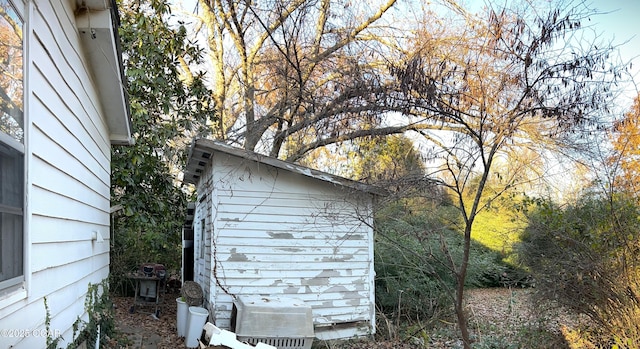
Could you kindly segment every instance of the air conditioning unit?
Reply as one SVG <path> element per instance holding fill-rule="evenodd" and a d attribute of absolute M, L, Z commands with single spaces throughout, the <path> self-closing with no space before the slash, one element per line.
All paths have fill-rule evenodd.
<path fill-rule="evenodd" d="M 236 333 L 238 340 L 254 345 L 258 343 L 264 343 L 280 349 L 310 349 L 315 336 L 314 331 L 311 307 L 299 299 L 284 297 L 240 296 L 234 302 L 231 321 L 232 330 Z"/>

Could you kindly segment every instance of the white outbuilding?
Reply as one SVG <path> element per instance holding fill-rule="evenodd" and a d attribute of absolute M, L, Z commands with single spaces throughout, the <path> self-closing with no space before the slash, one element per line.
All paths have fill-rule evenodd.
<path fill-rule="evenodd" d="M 290 297 L 301 300 L 312 308 L 315 336 L 320 339 L 339 339 L 372 334 L 375 330 L 373 214 L 375 199 L 384 192 L 371 186 L 206 139 L 197 139 L 192 145 L 184 177 L 184 181 L 196 185 L 197 195 L 193 217 L 193 243 L 186 241 L 185 246 L 193 246 L 193 250 L 184 253 L 194 258 L 185 258 L 183 269 L 189 274 L 193 269 L 193 279 L 202 286 L 205 302 L 210 314 L 210 321 L 220 328 L 229 329 L 231 325 L 234 301 L 243 296 Z"/>

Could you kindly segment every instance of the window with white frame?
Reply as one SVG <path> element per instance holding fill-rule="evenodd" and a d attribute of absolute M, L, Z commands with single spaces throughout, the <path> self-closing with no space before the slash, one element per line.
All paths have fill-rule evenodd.
<path fill-rule="evenodd" d="M 21 284 L 24 279 L 24 177 L 24 141 L 23 74 L 23 22 L 20 13 L 10 0 L 0 0 L 0 294 Z"/>

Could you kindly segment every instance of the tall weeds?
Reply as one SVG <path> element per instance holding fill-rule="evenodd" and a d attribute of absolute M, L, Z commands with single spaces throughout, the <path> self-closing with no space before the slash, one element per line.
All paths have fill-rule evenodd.
<path fill-rule="evenodd" d="M 622 196 L 616 196 L 612 198 L 586 197 L 571 206 L 561 207 L 545 201 L 537 201 L 529 213 L 529 226 L 526 230 L 519 248 L 520 258 L 534 276 L 537 290 L 535 299 L 541 307 L 557 306 L 588 317 L 592 325 L 587 330 L 587 335 L 596 347 L 640 348 L 640 261 L 636 258 L 640 250 L 640 208 L 636 202 Z"/>

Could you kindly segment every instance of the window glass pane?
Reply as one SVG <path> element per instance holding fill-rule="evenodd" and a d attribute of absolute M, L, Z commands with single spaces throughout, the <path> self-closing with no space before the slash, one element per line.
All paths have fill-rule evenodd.
<path fill-rule="evenodd" d="M 23 272 L 23 190 L 24 156 L 19 152 L 0 143 L 0 262 L 0 283 L 21 276 Z"/>
<path fill-rule="evenodd" d="M 12 279 L 23 275 L 23 219 L 21 215 L 5 213 L 0 213 L 0 247 L 2 251 L 0 259 L 0 282 Z"/>
<path fill-rule="evenodd" d="M 21 213 L 23 204 L 23 186 L 24 158 L 22 154 L 17 151 L 0 144 L 0 211 L 8 211 L 11 206 L 13 213 Z"/>
<path fill-rule="evenodd" d="M 17 14 L 8 0 L 0 0 L 0 131 L 7 134 L 22 143 L 24 134 L 23 101 L 23 74 L 22 21 Z"/>

